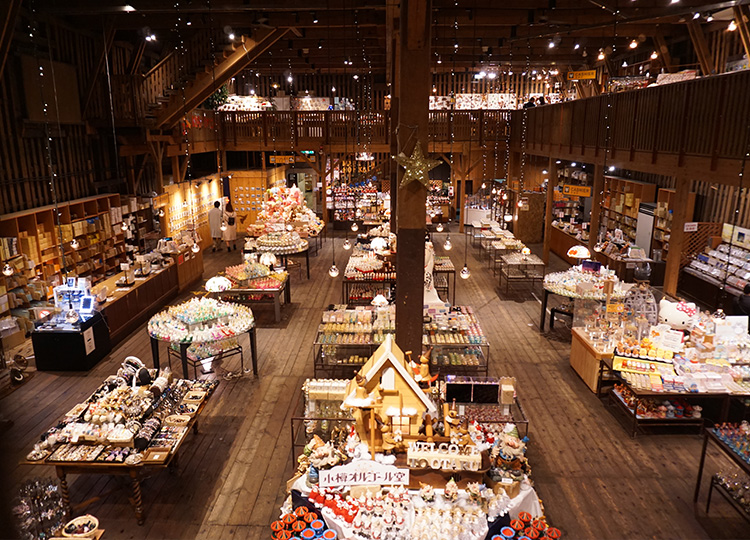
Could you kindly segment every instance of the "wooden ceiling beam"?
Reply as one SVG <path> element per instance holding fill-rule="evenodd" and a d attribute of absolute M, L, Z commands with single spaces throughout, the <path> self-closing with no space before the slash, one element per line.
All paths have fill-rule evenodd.
<path fill-rule="evenodd" d="M 700 64 L 702 75 L 706 76 L 707 75 L 715 74 L 716 70 L 702 29 L 700 25 L 691 20 L 687 22 L 687 25 L 692 43 Z"/>
<path fill-rule="evenodd" d="M 733 11 L 735 18 L 735 22 L 737 26 L 746 56 L 750 59 L 750 29 L 749 25 L 750 21 L 750 9 L 746 6 L 739 5 L 741 6 L 734 6 Z M 2 70 L 0 64 L 0 74 Z"/>

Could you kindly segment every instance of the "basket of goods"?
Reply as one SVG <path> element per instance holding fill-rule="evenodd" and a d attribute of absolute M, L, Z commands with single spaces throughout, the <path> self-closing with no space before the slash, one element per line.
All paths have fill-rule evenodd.
<path fill-rule="evenodd" d="M 99 528 L 99 520 L 94 516 L 88 514 L 86 515 L 80 516 L 68 522 L 62 529 L 62 536 L 70 538 L 92 538 L 96 535 Z"/>

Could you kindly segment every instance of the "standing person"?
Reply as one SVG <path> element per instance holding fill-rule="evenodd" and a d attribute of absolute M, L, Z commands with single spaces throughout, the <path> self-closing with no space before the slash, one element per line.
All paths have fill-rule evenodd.
<path fill-rule="evenodd" d="M 214 208 L 208 212 L 208 220 L 211 237 L 213 241 L 213 247 L 212 251 L 215 252 L 217 247 L 221 248 L 221 244 L 222 232 L 220 228 L 222 219 L 222 212 L 220 208 L 221 205 L 219 201 L 214 202 Z"/>
<path fill-rule="evenodd" d="M 237 217 L 232 205 L 231 201 L 228 201 L 225 207 L 224 217 L 224 221 L 226 225 L 226 230 L 222 232 L 222 237 L 227 246 L 227 251 L 236 250 L 236 238 L 237 240 L 236 223 Z"/>

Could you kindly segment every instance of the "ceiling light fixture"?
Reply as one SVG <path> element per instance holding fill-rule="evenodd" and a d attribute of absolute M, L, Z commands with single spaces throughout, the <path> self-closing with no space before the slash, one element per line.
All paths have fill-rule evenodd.
<path fill-rule="evenodd" d="M 228 36 L 229 40 L 233 40 L 235 39 L 235 35 L 234 33 L 230 33 Z"/>
<path fill-rule="evenodd" d="M 727 30 L 732 32 L 736 30 L 737 29 L 737 25 L 735 21 L 736 20 L 732 20 L 727 28 Z"/>
<path fill-rule="evenodd" d="M 603 51 L 603 50 L 600 49 L 599 52 L 597 59 L 600 61 L 604 60 L 605 59 L 605 55 Z"/>
<path fill-rule="evenodd" d="M 699 18 L 701 13 L 697 12 L 693 15 L 693 20 L 695 20 Z"/>
<path fill-rule="evenodd" d="M 654 50 L 650 56 L 651 59 L 654 60 L 658 58 L 658 53 L 655 51 Z"/>
<path fill-rule="evenodd" d="M 577 42 L 574 46 L 574 50 L 578 50 L 580 48 L 580 44 L 578 43 Z"/>
<path fill-rule="evenodd" d="M 319 21 L 319 20 L 315 12 L 312 12 L 312 20 L 313 24 L 317 24 Z"/>
<path fill-rule="evenodd" d="M 634 49 L 638 47 L 638 41 L 635 39 L 634 39 L 630 42 L 629 47 L 630 49 Z"/>
<path fill-rule="evenodd" d="M 548 48 L 552 49 L 553 47 L 554 49 L 555 45 L 554 41 L 550 40 L 548 43 Z"/>

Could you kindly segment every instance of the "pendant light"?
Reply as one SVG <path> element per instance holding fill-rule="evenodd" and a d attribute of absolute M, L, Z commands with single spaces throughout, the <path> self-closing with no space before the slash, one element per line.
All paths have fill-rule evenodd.
<path fill-rule="evenodd" d="M 352 247 L 351 242 L 350 242 L 347 237 L 343 243 L 342 247 L 343 247 L 344 250 L 350 250 Z"/>
<path fill-rule="evenodd" d="M 191 250 L 193 253 L 197 253 L 200 251 L 200 247 L 197 242 L 194 241 L 193 246 L 192 244 Z"/>
<path fill-rule="evenodd" d="M 2 272 L 4 276 L 9 277 L 13 275 L 14 271 L 12 267 L 7 263 L 5 263 Z"/>
<path fill-rule="evenodd" d="M 126 220 L 123 220 L 122 224 L 121 225 L 121 230 L 123 231 L 127 231 L 129 227 L 128 228 L 128 224 Z"/>
<path fill-rule="evenodd" d="M 227 226 L 226 222 L 222 221 L 221 225 L 220 226 L 220 230 L 223 232 L 227 230 Z"/>
<path fill-rule="evenodd" d="M 467 264 L 468 258 L 468 242 L 465 242 L 465 263 L 462 269 L 459 274 L 461 278 L 465 280 L 469 278 L 471 274 Z"/>
<path fill-rule="evenodd" d="M 351 226 L 351 230 L 354 232 L 357 232 L 359 229 L 358 225 L 355 220 L 355 222 L 353 222 Z"/>
<path fill-rule="evenodd" d="M 452 248 L 452 244 L 450 240 L 450 237 L 449 234 L 445 241 L 443 246 L 446 251 L 450 251 Z"/>
<path fill-rule="evenodd" d="M 339 270 L 336 265 L 335 260 L 335 238 L 331 240 L 333 241 L 332 248 L 332 264 L 328 271 L 328 273 L 331 278 L 335 278 L 339 276 Z"/>
<path fill-rule="evenodd" d="M 436 226 L 436 231 L 440 233 L 441 232 L 443 232 L 444 228 L 443 224 L 442 223 L 438 223 Z"/>
<path fill-rule="evenodd" d="M 78 240 L 74 238 L 70 243 L 70 247 L 75 250 L 76 249 L 78 249 L 79 245 L 79 244 Z"/>

